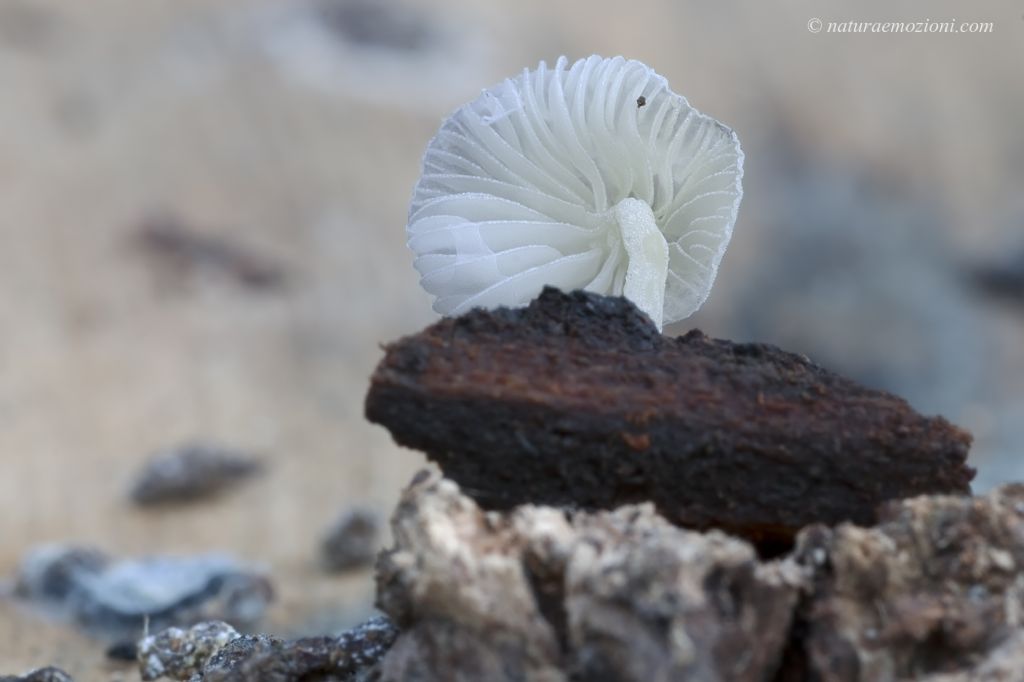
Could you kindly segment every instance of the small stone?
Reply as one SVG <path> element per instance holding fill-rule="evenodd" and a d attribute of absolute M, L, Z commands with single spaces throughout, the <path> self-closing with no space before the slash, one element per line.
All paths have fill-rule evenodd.
<path fill-rule="evenodd" d="M 154 269 L 163 285 L 180 285 L 180 280 L 188 280 L 192 275 L 210 274 L 235 281 L 246 289 L 271 291 L 283 288 L 287 281 L 287 274 L 282 265 L 261 254 L 257 253 L 229 238 L 219 237 L 189 225 L 182 217 L 171 213 L 154 213 L 143 220 L 138 230 L 138 246 L 151 259 Z"/>
<path fill-rule="evenodd" d="M 138 644 L 138 660 L 140 667 L 140 674 L 143 680 L 153 680 L 163 677 L 179 680 L 188 680 L 195 674 L 199 673 L 208 660 L 216 653 L 240 636 L 234 628 L 223 622 L 213 621 L 198 624 L 186 630 L 176 627 L 168 628 L 157 634 L 144 637 Z"/>
<path fill-rule="evenodd" d="M 1024 251 L 1019 250 L 1010 258 L 1001 258 L 975 267 L 968 273 L 972 282 L 979 291 L 991 297 L 1019 304 L 1024 304 Z"/>
<path fill-rule="evenodd" d="M 106 555 L 97 549 L 54 544 L 36 547 L 23 557 L 15 578 L 14 592 L 16 596 L 53 605 L 75 599 L 83 581 L 83 576 L 89 576 L 98 574 L 105 570 L 112 560 Z"/>
<path fill-rule="evenodd" d="M 24 558 L 15 577 L 14 595 L 76 623 L 98 636 L 117 639 L 137 637 L 147 623 L 155 630 L 213 619 L 244 625 L 255 623 L 261 616 L 274 595 L 269 580 L 261 572 L 230 557 L 214 554 L 189 557 L 152 557 L 116 561 L 96 550 L 70 546 L 50 545 L 35 549 Z"/>
<path fill-rule="evenodd" d="M 74 682 L 72 677 L 61 669 L 52 666 L 34 670 L 21 676 L 14 675 L 10 676 L 0 675 L 0 682 Z"/>
<path fill-rule="evenodd" d="M 321 562 L 328 571 L 339 572 L 362 568 L 373 564 L 377 553 L 380 521 L 378 515 L 372 510 L 364 508 L 354 508 L 343 514 L 325 536 L 321 544 Z"/>
<path fill-rule="evenodd" d="M 213 655 L 209 659 L 199 672 L 198 678 L 206 682 L 211 682 L 215 679 L 227 681 L 233 679 L 245 680 L 239 676 L 247 672 L 253 660 L 265 655 L 272 656 L 279 651 L 284 643 L 282 639 L 264 634 L 244 635 L 232 640 Z"/>
<path fill-rule="evenodd" d="M 222 447 L 200 443 L 193 443 L 157 453 L 150 459 L 131 486 L 130 496 L 135 503 L 142 506 L 176 502 L 185 502 L 210 497 L 261 471 L 264 465 L 257 459 Z"/>
<path fill-rule="evenodd" d="M 129 639 L 124 639 L 112 643 L 106 650 L 106 657 L 111 660 L 116 661 L 136 661 L 138 657 L 138 646 L 136 641 Z"/>
<path fill-rule="evenodd" d="M 339 636 L 311 637 L 288 641 L 263 636 L 239 638 L 212 658 L 202 671 L 202 682 L 246 682 L 253 679 L 262 682 L 286 682 L 309 679 L 349 681 L 360 679 L 386 654 L 399 632 L 388 618 L 376 617 Z"/>
<path fill-rule="evenodd" d="M 263 682 L 288 682 L 307 679 L 349 681 L 362 680 L 390 648 L 398 633 L 396 627 L 386 617 L 376 617 L 342 635 L 304 638 L 289 641 L 269 635 L 239 635 L 221 623 L 203 623 L 187 631 L 172 629 L 143 641 L 140 645 L 139 661 L 143 679 L 151 680 L 164 675 L 175 679 L 208 682 L 246 682 L 252 680 Z"/>

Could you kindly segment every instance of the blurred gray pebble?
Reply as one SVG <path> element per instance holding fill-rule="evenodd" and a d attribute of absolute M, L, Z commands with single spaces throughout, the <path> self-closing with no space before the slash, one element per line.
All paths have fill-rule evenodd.
<path fill-rule="evenodd" d="M 161 451 L 152 456 L 131 485 L 130 497 L 137 505 L 151 505 L 175 502 L 185 502 L 210 497 L 250 476 L 262 471 L 263 465 L 260 460 L 248 455 L 219 446 L 200 443 L 190 443 L 182 446 Z"/>
<path fill-rule="evenodd" d="M 44 667 L 25 674 L 21 676 L 7 675 L 0 675 L 0 682 L 73 682 L 73 678 L 61 669 L 54 667 Z"/>
<path fill-rule="evenodd" d="M 321 561 L 325 569 L 332 572 L 342 572 L 361 568 L 372 565 L 376 556 L 381 523 L 378 515 L 373 510 L 363 507 L 356 507 L 344 512 L 328 532 L 321 543 Z"/>
<path fill-rule="evenodd" d="M 272 586 L 263 572 L 227 556 L 211 554 L 188 557 L 155 556 L 136 559 L 114 560 L 95 550 L 63 545 L 47 545 L 32 550 L 22 561 L 15 578 L 14 593 L 16 597 L 73 622 L 95 635 L 110 639 L 138 636 L 147 624 L 154 630 L 212 619 L 223 620 L 242 626 L 258 622 L 273 597 Z"/>

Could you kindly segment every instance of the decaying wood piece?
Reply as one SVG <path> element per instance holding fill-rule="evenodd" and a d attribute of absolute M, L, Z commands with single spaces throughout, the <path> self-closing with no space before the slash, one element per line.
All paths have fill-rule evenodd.
<path fill-rule="evenodd" d="M 697 529 L 719 527 L 762 544 L 787 543 L 807 523 L 852 521 L 870 526 L 880 503 L 923 493 L 968 493 L 973 471 L 965 463 L 971 436 L 943 419 L 922 417 L 899 397 L 864 387 L 772 346 L 714 340 L 695 330 L 680 338 L 665 337 L 626 299 L 548 289 L 526 309 L 478 310 L 436 323 L 420 333 L 390 344 L 374 375 L 366 403 L 367 418 L 388 428 L 399 444 L 422 450 L 484 507 L 499 510 L 526 503 L 598 509 L 651 500 L 668 520 Z"/>

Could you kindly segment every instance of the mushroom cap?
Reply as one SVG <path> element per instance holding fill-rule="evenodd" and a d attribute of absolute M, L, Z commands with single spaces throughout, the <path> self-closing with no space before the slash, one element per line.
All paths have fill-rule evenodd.
<path fill-rule="evenodd" d="M 662 312 L 665 324 L 689 317 L 706 300 L 732 233 L 742 195 L 743 153 L 733 130 L 699 112 L 668 88 L 666 80 L 640 61 L 592 56 L 569 65 L 563 56 L 551 70 L 544 63 L 487 90 L 447 118 L 427 148 L 410 207 L 407 233 L 424 289 L 435 296 L 434 310 L 444 315 L 458 315 L 475 307 L 518 306 L 528 304 L 547 284 L 567 291 L 579 289 L 610 295 L 622 295 L 631 263 L 626 228 L 616 221 L 616 208 L 626 199 L 645 202 L 669 251 Z"/>

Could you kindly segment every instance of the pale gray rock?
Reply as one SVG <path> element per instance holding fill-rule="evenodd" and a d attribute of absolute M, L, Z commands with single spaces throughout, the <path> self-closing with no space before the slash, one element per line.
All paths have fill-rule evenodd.
<path fill-rule="evenodd" d="M 879 526 L 870 529 L 844 524 L 834 529 L 815 527 L 803 531 L 795 556 L 814 571 L 814 593 L 801 610 L 808 664 L 814 676 L 824 682 L 866 682 L 870 680 L 1024 680 L 1024 485 L 1014 484 L 980 497 L 927 496 L 891 503 L 883 509 Z"/>
<path fill-rule="evenodd" d="M 715 531 L 704 534 L 679 529 L 658 516 L 651 505 L 626 506 L 610 512 L 570 513 L 547 507 L 523 506 L 507 513 L 484 512 L 451 481 L 422 473 L 405 492 L 392 520 L 395 548 L 381 556 L 378 568 L 378 605 L 398 623 L 402 633 L 381 664 L 381 679 L 410 681 L 533 680 L 553 682 L 572 679 L 659 682 L 679 679 L 722 680 L 771 680 L 781 660 L 792 615 L 805 574 L 792 562 L 760 562 L 750 544 Z"/>
<path fill-rule="evenodd" d="M 23 559 L 14 581 L 15 596 L 54 614 L 72 621 L 98 636 L 113 639 L 138 636 L 147 624 L 154 631 L 173 626 L 188 626 L 204 620 L 224 620 L 239 625 L 251 625 L 260 619 L 273 596 L 272 585 L 262 571 L 228 556 L 212 554 L 187 557 L 155 556 L 135 559 L 115 560 L 96 550 L 64 545 L 48 545 L 34 549 Z"/>

